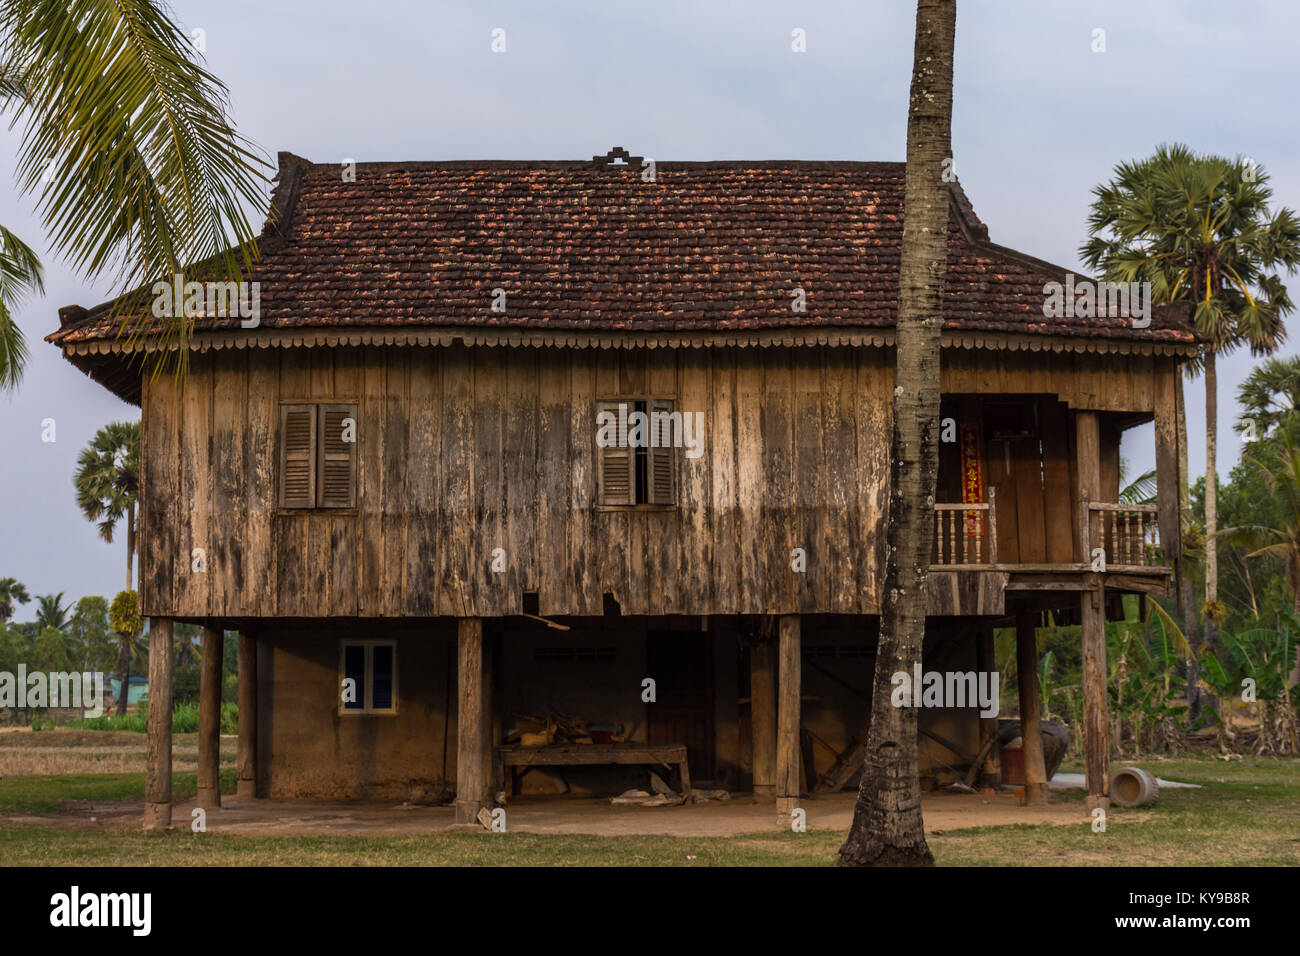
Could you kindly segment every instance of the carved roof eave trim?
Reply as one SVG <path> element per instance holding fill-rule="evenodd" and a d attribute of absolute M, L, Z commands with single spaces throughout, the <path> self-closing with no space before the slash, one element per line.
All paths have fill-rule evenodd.
<path fill-rule="evenodd" d="M 356 328 L 273 329 L 195 333 L 190 340 L 190 351 L 203 352 L 233 349 L 357 346 L 493 346 L 624 349 L 731 347 L 803 347 L 820 346 L 888 348 L 895 344 L 894 330 L 813 327 L 796 329 L 721 331 L 621 332 L 563 330 L 458 328 Z M 993 332 L 947 331 L 941 336 L 944 349 L 1193 356 L 1198 348 L 1192 343 L 1094 337 L 1071 337 Z M 66 355 L 101 355 L 157 351 L 157 345 L 112 339 L 62 344 Z"/>

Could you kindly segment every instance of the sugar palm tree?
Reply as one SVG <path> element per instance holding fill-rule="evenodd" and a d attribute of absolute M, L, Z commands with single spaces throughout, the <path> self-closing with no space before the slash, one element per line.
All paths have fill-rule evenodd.
<path fill-rule="evenodd" d="M 253 227 L 244 211 L 245 204 L 261 205 L 265 162 L 230 124 L 226 86 L 197 62 L 195 46 L 157 0 L 7 0 L 0 8 L 0 107 L 22 131 L 16 171 L 22 193 L 34 194 L 52 249 L 89 278 L 111 273 L 125 291 L 201 267 L 236 279 L 256 254 Z M 0 388 L 14 388 L 21 376 L 27 349 L 12 310 L 23 294 L 42 290 L 40 261 L 30 247 L 0 226 Z M 184 320 L 171 320 L 161 338 L 182 342 L 186 333 Z"/>
<path fill-rule="evenodd" d="M 111 544 L 117 522 L 125 517 L 127 554 L 126 575 L 126 590 L 133 590 L 134 557 L 136 542 L 136 509 L 139 487 L 139 458 L 140 426 L 138 422 L 117 422 L 102 427 L 80 454 L 74 479 L 77 503 L 87 520 L 98 522 L 100 538 Z"/>
<path fill-rule="evenodd" d="M 29 603 L 31 599 L 25 587 L 13 577 L 0 578 L 0 627 L 5 626 L 15 613 L 16 605 Z"/>
<path fill-rule="evenodd" d="M 950 162 L 956 0 L 918 0 L 907 132 L 904 219 L 899 279 L 900 295 L 897 319 L 896 384 L 893 413 L 891 493 L 887 534 L 888 553 L 870 723 L 867 731 L 865 760 L 851 829 L 839 853 L 842 865 L 914 865 L 934 862 L 925 839 L 920 804 L 917 708 L 892 706 L 892 675 L 920 665 L 928 598 L 925 580 L 933 534 L 938 455 L 939 380 L 942 289 L 946 273 L 949 188 L 944 175 Z"/>
<path fill-rule="evenodd" d="M 144 630 L 145 622 L 139 613 L 138 594 L 132 590 L 125 590 L 116 595 L 109 608 L 109 625 L 118 638 L 119 649 L 118 670 L 120 681 L 120 693 L 118 697 L 116 712 L 120 717 L 126 714 L 129 691 L 130 665 L 133 658 L 139 660 L 141 656 L 141 646 L 139 640 Z"/>
<path fill-rule="evenodd" d="M 1192 320 L 1204 339 L 1201 361 L 1206 387 L 1205 562 L 1205 641 L 1213 648 L 1218 617 L 1216 536 L 1217 526 L 1217 357 L 1246 344 L 1255 355 L 1272 353 L 1286 337 L 1283 319 L 1294 307 L 1278 271 L 1292 272 L 1300 262 L 1300 220 L 1290 208 L 1270 209 L 1272 194 L 1267 173 L 1257 163 L 1194 153 L 1183 145 L 1161 145 L 1150 159 L 1115 166 L 1113 181 L 1095 188 L 1089 223 L 1090 238 L 1081 249 L 1082 257 L 1092 269 L 1102 269 L 1107 280 L 1118 282 L 1150 281 L 1153 300 L 1158 303 L 1186 302 L 1193 305 Z"/>
<path fill-rule="evenodd" d="M 1238 432 L 1252 427 L 1256 438 L 1263 436 L 1293 412 L 1300 411 L 1300 355 L 1283 358 L 1270 358 L 1254 368 L 1238 390 L 1238 400 L 1243 409 L 1237 423 Z"/>

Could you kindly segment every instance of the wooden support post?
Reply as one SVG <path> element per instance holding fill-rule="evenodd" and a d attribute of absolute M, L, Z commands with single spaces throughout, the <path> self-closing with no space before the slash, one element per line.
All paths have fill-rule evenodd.
<path fill-rule="evenodd" d="M 765 635 L 750 645 L 751 723 L 753 771 L 753 789 L 755 797 L 761 800 L 772 800 L 775 794 L 776 741 L 777 733 L 775 692 L 774 651 L 773 643 Z"/>
<path fill-rule="evenodd" d="M 255 797 L 258 777 L 257 758 L 257 644 L 249 634 L 240 631 L 238 641 L 238 736 L 237 759 L 237 794 L 241 797 Z"/>
<path fill-rule="evenodd" d="M 1026 804 L 1033 805 L 1048 803 L 1048 791 L 1040 721 L 1040 708 L 1038 678 L 1038 656 L 1036 642 L 1037 614 L 1021 610 L 1016 616 L 1017 666 L 1020 708 L 1022 747 L 1025 779 Z"/>
<path fill-rule="evenodd" d="M 1082 670 L 1083 710 L 1087 804 L 1089 809 L 1109 807 L 1109 755 L 1104 590 L 1101 575 L 1093 575 L 1095 590 L 1082 593 Z"/>
<path fill-rule="evenodd" d="M 994 643 L 994 629 L 990 626 L 980 628 L 977 640 L 977 668 L 982 673 L 995 674 L 996 681 L 996 659 Z M 990 749 L 979 774 L 979 782 L 982 787 L 998 788 L 1002 781 L 1000 750 L 996 745 Z M 991 737 L 998 735 L 998 715 L 980 719 L 980 746 L 982 750 Z"/>
<path fill-rule="evenodd" d="M 484 705 L 484 665 L 482 620 L 478 618 L 461 618 L 458 622 L 458 735 L 456 797 L 456 823 L 473 823 L 484 806 L 488 786 L 487 769 L 490 758 L 488 713 Z"/>
<path fill-rule="evenodd" d="M 800 619 L 799 615 L 782 615 L 779 624 L 779 673 L 778 684 L 776 774 L 776 798 L 778 814 L 783 826 L 789 826 L 791 812 L 796 808 L 802 788 L 800 778 L 800 751 L 799 747 L 801 713 L 800 704 L 802 686 L 801 673 L 801 640 Z"/>
<path fill-rule="evenodd" d="M 146 798 L 143 829 L 168 828 L 171 824 L 172 779 L 171 740 L 172 717 L 173 627 L 171 619 L 151 618 L 149 630 L 149 685 L 146 770 Z"/>
<path fill-rule="evenodd" d="M 201 653 L 197 787 L 197 806 L 206 810 L 220 808 L 219 767 L 219 744 L 222 683 L 223 633 L 221 629 L 204 626 L 201 633 Z"/>
<path fill-rule="evenodd" d="M 1091 573 L 1088 577 L 1091 589 L 1081 594 L 1082 652 L 1082 684 L 1087 802 L 1089 809 L 1109 806 L 1109 755 L 1104 596 L 1104 575 Z M 1101 487 L 1099 422 L 1097 412 L 1081 411 L 1076 414 L 1076 457 L 1080 500 L 1081 536 L 1085 549 L 1083 563 L 1090 565 L 1093 557 L 1086 549 L 1094 543 L 1106 546 L 1104 542 L 1091 542 L 1087 524 L 1089 517 L 1086 505 L 1090 494 L 1096 494 Z"/>
<path fill-rule="evenodd" d="M 1099 543 L 1103 548 L 1106 543 L 1093 541 L 1090 532 L 1090 515 L 1087 505 L 1091 498 L 1099 497 L 1101 488 L 1099 420 L 1096 412 L 1081 411 L 1076 413 L 1076 439 L 1077 503 L 1080 510 L 1080 526 L 1081 562 L 1088 566 L 1092 563 L 1091 547 Z"/>
<path fill-rule="evenodd" d="M 483 681 L 481 697 L 482 719 L 486 743 L 481 752 L 481 760 L 483 764 L 483 801 L 489 808 L 495 805 L 495 776 L 493 762 L 493 749 L 501 744 L 502 724 L 496 717 L 496 709 L 492 704 L 497 695 L 496 686 L 496 672 L 502 652 L 499 634 L 489 634 L 484 641 Z"/>

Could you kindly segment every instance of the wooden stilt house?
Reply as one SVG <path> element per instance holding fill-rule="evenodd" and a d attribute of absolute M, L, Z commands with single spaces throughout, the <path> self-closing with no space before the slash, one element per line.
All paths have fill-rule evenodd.
<path fill-rule="evenodd" d="M 647 162 L 618 149 L 591 161 L 362 163 L 349 170 L 283 153 L 255 281 L 258 315 L 222 315 L 208 297 L 192 328 L 187 378 L 148 375 L 152 340 L 124 337 L 113 305 L 64 308 L 51 340 L 78 367 L 142 411 L 141 606 L 151 621 L 150 696 L 169 699 L 171 621 L 203 626 L 201 803 L 217 807 L 217 713 L 223 633 L 239 632 L 239 793 L 252 796 L 404 797 L 414 790 L 454 792 L 460 819 L 471 820 L 502 791 L 620 790 L 648 763 L 682 763 L 681 784 L 753 791 L 788 808 L 806 791 L 851 780 L 853 742 L 867 721 L 882 593 L 904 166 L 897 162 Z M 1071 298 L 1061 316 L 1044 314 L 1051 284 L 1076 282 L 1064 269 L 997 245 L 953 183 L 943 333 L 943 438 L 925 670 L 993 671 L 992 628 L 1015 624 L 1030 671 L 1039 613 L 1081 624 L 1089 792 L 1104 801 L 1107 772 L 1104 624 L 1121 594 L 1167 594 L 1179 549 L 1175 404 L 1179 362 L 1197 349 L 1194 333 L 1164 309 L 1143 318 Z M 963 772 L 997 725 L 973 703 L 922 710 L 923 773 L 937 781 Z M 1159 505 L 1119 503 L 1121 435 L 1154 420 Z M 147 826 L 170 822 L 170 728 L 161 703 L 151 715 Z M 561 744 L 548 735 L 563 720 L 583 739 Z"/>

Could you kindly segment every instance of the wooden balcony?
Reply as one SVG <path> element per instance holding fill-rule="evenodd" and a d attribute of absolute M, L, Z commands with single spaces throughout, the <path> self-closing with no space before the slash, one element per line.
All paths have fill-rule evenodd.
<path fill-rule="evenodd" d="M 1008 592 L 1081 592 L 1097 588 L 1099 574 L 1104 576 L 1107 589 L 1140 593 L 1168 594 L 1171 572 L 1160 545 L 1157 506 L 1083 501 L 1079 503 L 1078 560 L 1067 564 L 1001 562 L 998 549 L 996 496 L 991 490 L 988 502 L 936 504 L 935 536 L 931 569 L 932 614 L 998 613 Z"/>

